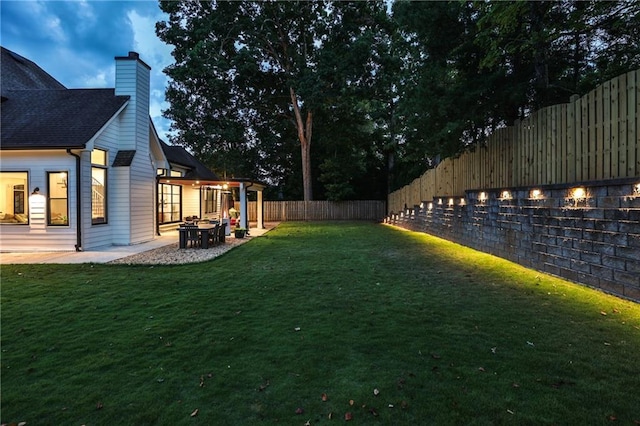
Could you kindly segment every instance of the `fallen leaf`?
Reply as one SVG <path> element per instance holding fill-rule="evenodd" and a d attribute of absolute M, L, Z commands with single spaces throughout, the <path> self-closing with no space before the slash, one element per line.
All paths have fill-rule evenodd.
<path fill-rule="evenodd" d="M 190 417 L 194 417 L 198 415 L 199 409 L 195 409 L 191 414 Z"/>
<path fill-rule="evenodd" d="M 432 353 L 431 356 L 434 359 L 439 359 L 442 357 L 438 354 Z"/>
<path fill-rule="evenodd" d="M 352 420 L 353 417 L 351 412 L 346 412 L 344 416 L 345 420 L 345 421 L 349 421 Z"/>
<path fill-rule="evenodd" d="M 514 388 L 518 388 L 521 386 L 517 383 L 512 383 L 512 387 Z"/>
<path fill-rule="evenodd" d="M 374 396 L 378 396 L 380 392 L 379 389 L 375 388 L 373 391 Z"/>
<path fill-rule="evenodd" d="M 603 311 L 602 311 L 599 313 L 603 316 L 607 316 L 607 313 Z"/>
<path fill-rule="evenodd" d="M 103 404 L 102 402 L 98 402 L 96 405 L 96 409 L 98 409 L 99 410 L 103 408 Z"/>
<path fill-rule="evenodd" d="M 478 370 L 482 372 L 485 372 L 485 369 L 483 367 L 479 367 L 479 369 Z"/>
<path fill-rule="evenodd" d="M 204 376 L 200 376 L 200 380 L 199 387 L 204 387 Z"/>
<path fill-rule="evenodd" d="M 321 398 L 323 402 L 326 402 L 328 399 L 328 395 L 326 393 L 322 393 Z"/>
<path fill-rule="evenodd" d="M 376 409 L 374 408 L 372 408 L 368 411 L 375 417 L 377 417 L 379 415 Z"/>
<path fill-rule="evenodd" d="M 511 410 L 507 409 L 507 411 L 508 413 L 513 415 L 515 413 Z"/>
<path fill-rule="evenodd" d="M 330 420 L 333 418 L 333 412 L 329 412 L 328 417 Z"/>
<path fill-rule="evenodd" d="M 352 398 L 350 401 L 349 399 L 349 405 L 352 406 L 353 406 L 355 402 Z"/>
<path fill-rule="evenodd" d="M 310 419 L 306 421 L 308 422 L 305 422 L 304 426 L 311 426 L 310 420 Z"/>
<path fill-rule="evenodd" d="M 302 407 L 298 407 L 295 412 L 298 415 L 300 415 L 304 413 L 304 409 Z"/>

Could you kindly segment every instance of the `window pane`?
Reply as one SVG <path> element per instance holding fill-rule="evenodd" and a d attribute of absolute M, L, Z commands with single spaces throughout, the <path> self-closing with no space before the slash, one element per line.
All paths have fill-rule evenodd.
<path fill-rule="evenodd" d="M 107 152 L 103 150 L 99 149 L 94 149 L 91 153 L 91 163 L 93 164 L 106 166 L 107 164 Z"/>
<path fill-rule="evenodd" d="M 106 223 L 106 170 L 99 168 L 92 168 L 92 193 L 91 197 L 92 201 L 92 224 L 97 224 Z"/>
<path fill-rule="evenodd" d="M 27 203 L 28 197 L 26 193 L 28 186 L 28 172 L 0 172 L 0 224 L 28 224 L 28 207 Z"/>
<path fill-rule="evenodd" d="M 48 218 L 48 225 L 69 225 L 68 214 L 68 189 L 67 185 L 68 179 L 68 172 L 48 172 L 48 195 L 49 199 Z"/>

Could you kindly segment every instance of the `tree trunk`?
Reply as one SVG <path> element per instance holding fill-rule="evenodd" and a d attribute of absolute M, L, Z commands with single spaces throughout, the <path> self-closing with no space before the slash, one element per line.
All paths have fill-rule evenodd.
<path fill-rule="evenodd" d="M 306 122 L 303 122 L 302 116 L 298 102 L 297 95 L 292 87 L 290 87 L 291 100 L 295 116 L 298 136 L 301 146 L 302 171 L 303 177 L 303 187 L 304 201 L 309 201 L 313 200 L 312 188 L 311 165 L 311 159 L 310 152 L 312 132 L 312 111 L 307 111 Z"/>

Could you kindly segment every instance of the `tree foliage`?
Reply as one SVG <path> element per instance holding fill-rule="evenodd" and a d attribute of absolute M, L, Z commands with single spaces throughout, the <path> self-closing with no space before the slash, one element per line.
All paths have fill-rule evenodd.
<path fill-rule="evenodd" d="M 386 17 L 382 2 L 309 2 L 249 1 L 223 2 L 161 1 L 161 7 L 169 16 L 169 21 L 158 23 L 157 32 L 162 40 L 174 46 L 175 63 L 165 70 L 172 80 L 166 95 L 171 104 L 166 116 L 174 121 L 177 134 L 175 139 L 209 161 L 216 170 L 225 170 L 232 174 L 252 172 L 249 176 L 261 178 L 284 188 L 287 184 L 287 175 L 302 173 L 302 192 L 305 199 L 311 199 L 313 192 L 313 170 L 327 170 L 320 176 L 329 186 L 345 179 L 333 173 L 331 159 L 318 158 L 312 161 L 311 152 L 316 140 L 320 142 L 319 154 L 325 152 L 322 141 L 335 139 L 342 140 L 357 123 L 347 124 L 343 117 L 353 116 L 358 103 L 374 80 L 371 41 L 377 20 Z M 291 150 L 298 143 L 300 152 Z M 334 191 L 328 191 L 336 197 L 341 197 Z"/>

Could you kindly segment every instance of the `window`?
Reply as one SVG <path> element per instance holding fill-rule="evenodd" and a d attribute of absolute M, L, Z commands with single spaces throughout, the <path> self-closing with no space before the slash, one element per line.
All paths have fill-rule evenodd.
<path fill-rule="evenodd" d="M 102 224 L 107 223 L 107 202 L 107 152 L 100 149 L 94 149 L 91 153 L 91 159 L 92 167 L 91 171 L 92 177 L 92 183 L 91 198 L 92 202 L 91 206 L 92 214 L 92 224 Z"/>
<path fill-rule="evenodd" d="M 159 224 L 166 223 L 177 222 L 181 220 L 181 186 L 168 184 L 159 184 L 158 192 L 159 194 L 158 217 Z"/>
<path fill-rule="evenodd" d="M 47 172 L 48 178 L 48 194 L 47 225 L 60 225 L 62 226 L 69 225 L 68 212 L 68 172 L 64 171 L 60 172 Z"/>
<path fill-rule="evenodd" d="M 29 224 L 28 207 L 28 195 L 26 192 L 28 189 L 28 172 L 10 172 L 2 171 L 0 174 L 0 224 Z"/>
<path fill-rule="evenodd" d="M 219 190 L 212 188 L 205 188 L 204 191 L 204 214 L 211 215 L 215 217 L 219 214 L 219 205 L 218 198 Z"/>

